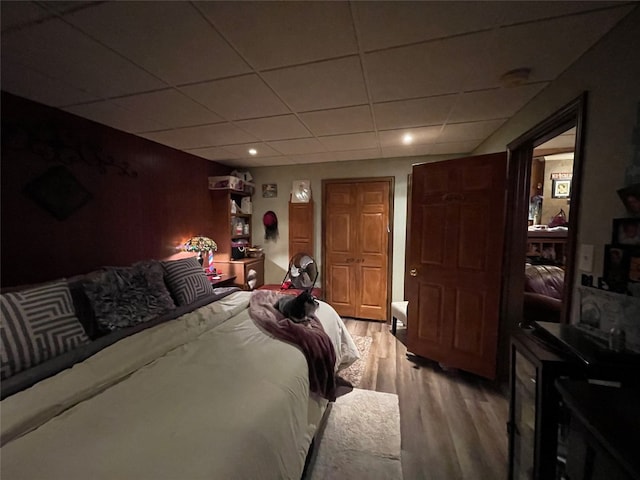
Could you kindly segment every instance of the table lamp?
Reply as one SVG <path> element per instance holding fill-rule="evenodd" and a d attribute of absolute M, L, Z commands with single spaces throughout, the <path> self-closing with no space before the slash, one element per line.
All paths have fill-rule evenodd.
<path fill-rule="evenodd" d="M 203 265 L 203 259 L 202 252 L 209 252 L 209 268 L 212 269 L 213 267 L 213 252 L 217 250 L 217 245 L 215 241 L 207 237 L 203 236 L 194 236 L 187 240 L 184 245 L 184 250 L 190 252 L 198 252 L 197 259 L 201 266 Z"/>

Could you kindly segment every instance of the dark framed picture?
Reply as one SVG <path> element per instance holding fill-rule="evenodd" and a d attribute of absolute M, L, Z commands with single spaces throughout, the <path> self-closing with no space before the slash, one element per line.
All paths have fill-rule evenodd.
<path fill-rule="evenodd" d="M 625 207 L 629 214 L 635 216 L 640 217 L 640 183 L 637 183 L 618 190 L 617 192 Z"/>
<path fill-rule="evenodd" d="M 552 198 L 570 198 L 571 188 L 571 179 L 553 179 L 552 182 Z"/>
<path fill-rule="evenodd" d="M 58 220 L 64 220 L 67 218 L 92 198 L 91 194 L 75 177 L 65 166 L 56 166 L 50 168 L 42 174 L 29 182 L 23 189 L 24 193 L 43 209 L 47 211 Z"/>
<path fill-rule="evenodd" d="M 627 245 L 633 245 L 640 246 L 640 218 L 620 218 L 613 220 L 612 239 L 612 244 Z"/>
<path fill-rule="evenodd" d="M 621 293 L 625 293 L 636 290 L 636 284 L 640 283 L 640 246 L 628 245 L 605 245 L 605 256 L 603 273 L 603 277 L 610 291 Z"/>
<path fill-rule="evenodd" d="M 265 198 L 273 198 L 277 197 L 277 184 L 262 184 L 262 196 Z"/>

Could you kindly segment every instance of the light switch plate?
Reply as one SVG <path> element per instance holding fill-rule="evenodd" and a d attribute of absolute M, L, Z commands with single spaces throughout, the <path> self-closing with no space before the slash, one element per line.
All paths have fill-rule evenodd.
<path fill-rule="evenodd" d="M 581 244 L 580 246 L 578 258 L 578 264 L 579 270 L 586 272 L 592 272 L 593 268 L 593 263 L 594 245 L 586 244 Z"/>

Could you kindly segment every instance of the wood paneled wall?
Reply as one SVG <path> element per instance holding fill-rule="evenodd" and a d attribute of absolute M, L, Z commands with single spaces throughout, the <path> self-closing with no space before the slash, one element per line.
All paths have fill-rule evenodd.
<path fill-rule="evenodd" d="M 6 286 L 34 283 L 90 271 L 104 265 L 126 265 L 142 259 L 171 257 L 176 254 L 176 246 L 194 234 L 209 235 L 216 219 L 207 185 L 207 176 L 228 174 L 230 168 L 78 117 L 73 115 L 2 92 L 1 227 L 1 285 Z M 64 220 L 58 220 L 39 206 L 22 191 L 26 185 L 52 167 L 63 165 L 91 193 L 91 200 Z"/>

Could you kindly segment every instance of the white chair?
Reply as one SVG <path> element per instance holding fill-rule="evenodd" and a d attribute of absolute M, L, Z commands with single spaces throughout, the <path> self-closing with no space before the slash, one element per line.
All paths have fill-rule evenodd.
<path fill-rule="evenodd" d="M 396 333 L 397 325 L 397 321 L 400 320 L 406 328 L 407 324 L 407 315 L 408 301 L 397 301 L 395 302 L 391 302 L 391 309 L 392 323 L 391 330 L 393 335 L 397 334 Z"/>

